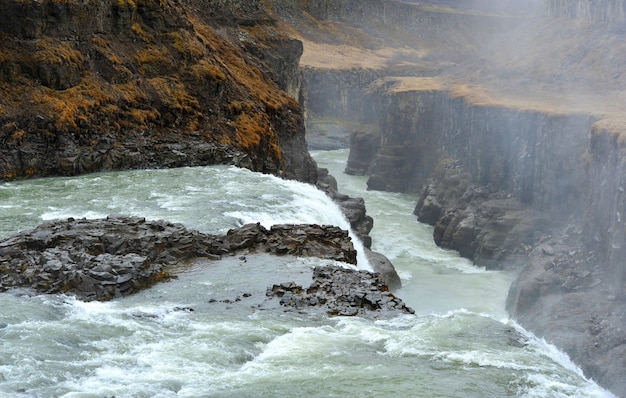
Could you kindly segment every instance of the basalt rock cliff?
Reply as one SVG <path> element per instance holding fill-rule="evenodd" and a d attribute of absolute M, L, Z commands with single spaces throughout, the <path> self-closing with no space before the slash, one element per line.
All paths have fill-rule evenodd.
<path fill-rule="evenodd" d="M 299 102 L 302 82 L 298 67 L 303 45 L 277 28 L 277 20 L 261 3 L 236 1 L 113 0 L 101 1 L 29 1 L 7 0 L 0 3 L 0 40 L 0 84 L 3 94 L 0 99 L 0 179 L 6 180 L 34 176 L 71 175 L 101 170 L 199 165 L 226 163 L 309 182 L 316 181 L 316 168 L 306 149 L 303 114 Z"/>

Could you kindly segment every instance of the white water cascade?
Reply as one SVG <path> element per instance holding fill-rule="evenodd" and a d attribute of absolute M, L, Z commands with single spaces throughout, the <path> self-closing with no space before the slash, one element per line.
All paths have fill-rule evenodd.
<path fill-rule="evenodd" d="M 187 270 L 176 280 L 158 285 L 132 296 L 107 302 L 83 302 L 64 295 L 40 295 L 21 289 L 0 292 L 0 397 L 281 397 L 299 395 L 314 397 L 609 397 L 613 396 L 585 378 L 563 353 L 508 320 L 503 305 L 511 275 L 476 268 L 453 253 L 442 250 L 433 245 L 430 228 L 417 223 L 411 213 L 415 199 L 404 195 L 364 191 L 364 178 L 340 176 L 348 152 L 336 151 L 314 153 L 320 164 L 339 177 L 341 192 L 365 197 L 368 214 L 374 217 L 373 248 L 387 255 L 397 267 L 405 287 L 397 294 L 417 312 L 386 320 L 326 316 L 263 308 L 264 290 L 256 287 L 296 279 L 318 264 L 331 263 L 317 259 L 250 255 L 245 262 L 235 257 Z M 50 219 L 72 217 L 103 217 L 113 212 L 178 222 L 203 232 L 219 233 L 248 222 L 260 222 L 266 227 L 276 223 L 348 224 L 328 198 L 309 186 L 231 167 L 209 167 L 103 173 L 71 178 L 52 178 L 0 184 L 0 239 Z"/>

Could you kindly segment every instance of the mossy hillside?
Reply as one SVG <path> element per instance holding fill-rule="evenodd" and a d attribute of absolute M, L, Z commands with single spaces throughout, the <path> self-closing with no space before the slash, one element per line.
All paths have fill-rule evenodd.
<path fill-rule="evenodd" d="M 0 97 L 0 180 L 34 175 L 67 174 L 54 165 L 53 153 L 61 151 L 69 144 L 88 154 L 106 139 L 110 147 L 136 145 L 137 136 L 147 145 L 152 141 L 183 142 L 191 136 L 211 144 L 227 144 L 253 157 L 270 156 L 270 160 L 257 163 L 267 172 L 284 173 L 280 134 L 295 134 L 302 124 L 299 105 L 276 85 L 262 61 L 242 52 L 242 47 L 228 38 L 236 33 L 217 35 L 215 21 L 197 9 L 175 8 L 170 1 L 116 1 L 110 3 L 113 15 L 119 15 L 122 7 L 128 20 L 109 32 L 97 30 L 88 34 L 69 37 L 65 36 L 43 35 L 35 39 L 12 37 L 0 31 L 4 45 L 0 49 L 0 85 L 4 94 Z M 274 33 L 272 23 L 264 26 L 228 26 L 228 32 L 245 32 L 254 41 L 268 47 L 285 38 Z M 34 152 L 33 147 L 44 148 L 47 155 L 14 161 L 19 152 Z M 245 103 L 245 109 L 234 109 L 230 103 Z M 66 5 L 70 11 L 75 3 L 68 0 Z M 170 21 L 183 20 L 184 24 Z"/>

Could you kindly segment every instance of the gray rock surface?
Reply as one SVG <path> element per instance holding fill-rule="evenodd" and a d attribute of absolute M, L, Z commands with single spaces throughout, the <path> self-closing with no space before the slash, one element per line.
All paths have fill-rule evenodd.
<path fill-rule="evenodd" d="M 105 219 L 91 220 L 79 220 L 71 219 L 46 223 L 30 231 L 20 233 L 0 242 L 0 290 L 15 287 L 28 287 L 43 293 L 71 293 L 84 300 L 105 300 L 134 293 L 157 282 L 166 281 L 175 276 L 176 268 L 186 261 L 196 258 L 220 259 L 221 255 L 231 255 L 242 251 L 265 252 L 278 255 L 311 256 L 356 264 L 356 253 L 347 232 L 335 226 L 301 225 L 277 225 L 268 230 L 259 224 L 250 224 L 231 230 L 225 235 L 210 235 L 187 229 L 182 225 L 161 221 L 150 221 L 136 217 L 110 216 Z"/>
<path fill-rule="evenodd" d="M 374 315 L 378 316 L 391 313 L 395 314 L 399 313 L 414 314 L 413 310 L 405 305 L 403 301 L 392 294 L 379 274 L 332 266 L 314 268 L 312 284 L 307 288 L 292 282 L 276 284 L 267 290 L 267 296 L 280 299 L 280 304 L 293 309 L 322 308 L 328 315 L 339 316 Z"/>

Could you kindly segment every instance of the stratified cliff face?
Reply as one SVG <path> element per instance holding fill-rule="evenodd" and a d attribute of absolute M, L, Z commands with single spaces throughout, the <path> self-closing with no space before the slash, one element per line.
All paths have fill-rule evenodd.
<path fill-rule="evenodd" d="M 254 2 L 228 1 L 203 1 L 189 2 L 144 0 L 84 1 L 8 1 L 0 3 L 0 13 L 3 17 L 0 33 L 3 45 L 0 49 L 0 84 L 4 93 L 0 101 L 0 180 L 29 176 L 70 175 L 100 170 L 230 163 L 255 170 L 315 182 L 316 168 L 306 149 L 303 114 L 298 102 L 302 85 L 301 74 L 296 72 L 303 45 L 275 29 L 276 20 L 263 6 Z"/>
<path fill-rule="evenodd" d="M 380 102 L 381 126 L 380 147 L 366 168 L 370 176 L 368 188 L 420 193 L 415 211 L 420 221 L 434 225 L 434 239 L 440 246 L 456 250 L 463 256 L 489 268 L 522 267 L 519 276 L 511 287 L 506 308 L 520 323 L 565 350 L 587 375 L 619 395 L 626 395 L 626 385 L 623 380 L 626 333 L 624 318 L 626 223 L 623 217 L 626 210 L 626 142 L 624 126 L 584 113 L 553 112 L 550 107 L 501 97 L 496 100 L 481 92 L 479 88 L 460 84 L 448 85 L 434 78 L 391 78 L 379 81 L 371 91 Z"/>
<path fill-rule="evenodd" d="M 626 295 L 624 288 L 626 281 L 626 267 L 624 263 L 626 256 L 626 201 L 626 132 L 623 126 L 616 126 L 601 122 L 597 122 L 591 130 L 591 140 L 588 154 L 589 158 L 588 171 L 588 186 L 585 197 L 585 212 L 584 235 L 586 246 L 604 255 L 603 259 L 607 264 L 607 270 L 612 277 L 611 282 L 614 291 L 619 296 Z"/>
<path fill-rule="evenodd" d="M 567 213 L 580 211 L 583 192 L 580 183 L 585 180 L 583 156 L 589 143 L 588 134 L 593 119 L 588 114 L 561 114 L 503 104 L 489 103 L 474 99 L 468 90 L 468 97 L 444 88 L 432 89 L 433 79 L 402 79 L 415 85 L 415 90 L 396 92 L 392 88 L 383 92 L 380 98 L 387 111 L 381 115 L 381 150 L 374 161 L 368 186 L 373 189 L 412 192 L 419 192 L 440 159 L 450 158 L 456 160 L 476 183 L 509 192 L 520 201 L 539 210 Z M 396 161 L 395 165 L 388 165 L 385 152 L 399 152 L 407 154 L 406 162 Z"/>
<path fill-rule="evenodd" d="M 348 120 L 358 120 L 363 123 L 371 123 L 378 122 L 379 116 L 376 109 L 371 107 L 367 97 L 363 95 L 372 82 L 383 77 L 385 72 L 374 70 L 353 70 L 353 69 L 334 71 L 320 69 L 308 68 L 304 70 L 308 91 L 308 112 L 330 118 L 338 118 Z"/>
<path fill-rule="evenodd" d="M 581 222 L 570 223 L 561 230 L 551 230 L 552 237 L 542 242 L 528 253 L 525 267 L 511 287 L 507 301 L 507 309 L 521 323 L 565 350 L 576 363 L 580 364 L 585 374 L 620 396 L 626 396 L 626 381 L 623 376 L 626 369 L 626 337 L 625 316 L 626 279 L 624 263 L 626 242 L 624 213 L 626 202 L 624 198 L 626 153 L 623 134 L 625 125 L 599 120 L 590 127 L 590 140 L 585 158 L 586 178 L 580 183 L 584 194 Z"/>
<path fill-rule="evenodd" d="M 523 252 L 523 245 L 532 245 L 547 225 L 546 217 L 539 214 L 580 215 L 583 209 L 586 177 L 584 155 L 587 150 L 589 130 L 593 119 L 585 114 L 561 114 L 488 102 L 444 87 L 434 78 L 404 78 L 380 82 L 378 92 L 382 108 L 380 148 L 368 167 L 370 189 L 421 193 L 416 211 L 421 221 L 435 225 L 435 240 L 442 246 L 460 251 L 462 255 L 480 264 L 495 267 L 507 266 L 501 262 L 513 254 Z"/>

